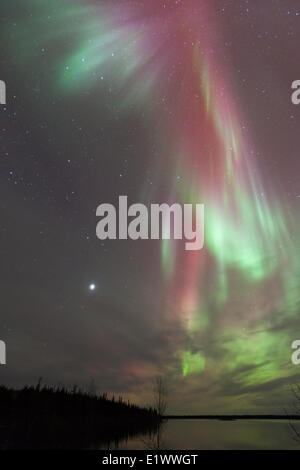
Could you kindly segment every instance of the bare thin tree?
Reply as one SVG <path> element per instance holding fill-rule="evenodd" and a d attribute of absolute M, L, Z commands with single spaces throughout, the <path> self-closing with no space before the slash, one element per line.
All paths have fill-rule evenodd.
<path fill-rule="evenodd" d="M 155 379 L 154 390 L 154 406 L 157 413 L 160 417 L 163 417 L 167 408 L 167 401 L 168 391 L 166 385 L 163 380 L 162 377 L 158 377 Z"/>

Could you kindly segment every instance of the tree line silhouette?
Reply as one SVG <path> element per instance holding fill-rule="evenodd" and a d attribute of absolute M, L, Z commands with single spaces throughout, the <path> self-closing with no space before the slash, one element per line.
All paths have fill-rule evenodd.
<path fill-rule="evenodd" d="M 63 387 L 41 387 L 40 380 L 37 386 L 27 386 L 20 390 L 11 389 L 0 385 L 0 449 L 20 448 L 65 448 L 97 448 L 101 447 L 110 448 L 118 445 L 119 441 L 126 439 L 136 434 L 150 434 L 156 431 L 161 419 L 157 411 L 151 407 L 143 408 L 125 401 L 120 397 L 108 398 L 107 394 L 95 395 L 82 391 L 75 386 L 70 391 Z"/>

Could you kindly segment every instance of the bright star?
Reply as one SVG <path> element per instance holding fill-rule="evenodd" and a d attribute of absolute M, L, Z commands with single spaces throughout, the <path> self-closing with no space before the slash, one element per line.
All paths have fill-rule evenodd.
<path fill-rule="evenodd" d="M 96 287 L 95 284 L 91 284 L 90 283 L 89 288 L 91 291 L 95 290 Z"/>

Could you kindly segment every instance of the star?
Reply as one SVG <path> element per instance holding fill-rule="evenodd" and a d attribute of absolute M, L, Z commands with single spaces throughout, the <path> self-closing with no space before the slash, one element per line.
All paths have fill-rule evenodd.
<path fill-rule="evenodd" d="M 97 286 L 93 283 L 92 283 L 89 285 L 89 289 L 92 291 L 94 291 L 96 287 Z"/>

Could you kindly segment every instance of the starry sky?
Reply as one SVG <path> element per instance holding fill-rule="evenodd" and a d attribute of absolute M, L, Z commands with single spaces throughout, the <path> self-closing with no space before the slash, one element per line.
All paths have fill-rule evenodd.
<path fill-rule="evenodd" d="M 15 387 L 36 383 L 41 376 L 46 384 L 88 387 L 93 380 L 99 391 L 118 394 L 142 404 L 150 404 L 154 377 L 161 375 L 170 388 L 169 411 L 181 413 L 248 412 L 281 412 L 291 399 L 289 388 L 300 381 L 300 369 L 291 363 L 291 342 L 300 337 L 299 302 L 300 107 L 291 103 L 291 83 L 299 78 L 300 0 L 59 0 L 1 1 L 1 78 L 7 85 L 7 106 L 0 106 L 1 206 L 1 292 L 0 337 L 7 345 L 7 365 L 0 368 L 1 382 Z M 119 195 L 127 195 L 130 203 L 203 203 L 205 207 L 205 247 L 199 252 L 186 252 L 182 240 L 99 240 L 96 236 L 96 206 L 107 201 L 117 206 Z"/>

